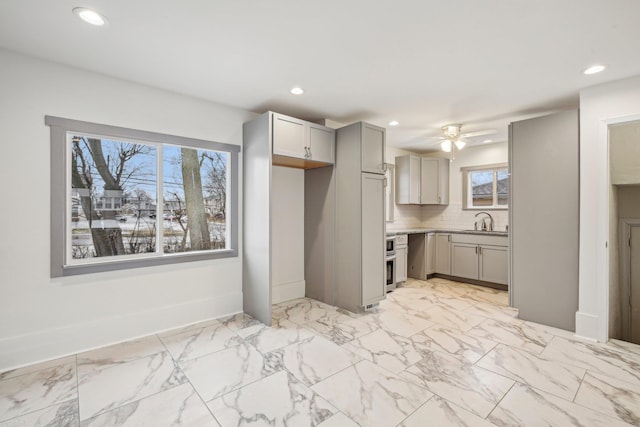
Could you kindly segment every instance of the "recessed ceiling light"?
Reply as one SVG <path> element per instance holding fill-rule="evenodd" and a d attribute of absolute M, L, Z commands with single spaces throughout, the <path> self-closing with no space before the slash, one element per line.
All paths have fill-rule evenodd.
<path fill-rule="evenodd" d="M 606 68 L 606 66 L 598 64 L 594 65 L 593 65 L 588 68 L 582 72 L 586 75 L 589 75 L 598 73 L 602 71 Z"/>
<path fill-rule="evenodd" d="M 389 122 L 389 126 L 398 126 L 399 124 L 399 122 L 395 120 Z"/>
<path fill-rule="evenodd" d="M 489 143 L 494 142 L 490 139 L 486 139 L 488 140 L 484 140 L 483 143 Z"/>
<path fill-rule="evenodd" d="M 75 14 L 84 21 L 92 25 L 98 26 L 102 26 L 106 24 L 108 20 L 104 16 L 97 12 L 93 10 L 87 8 L 81 7 L 77 7 L 72 10 L 74 14 Z"/>
<path fill-rule="evenodd" d="M 295 87 L 291 89 L 290 92 L 291 93 L 295 95 L 300 95 L 304 93 L 304 90 L 302 88 L 298 87 Z"/>

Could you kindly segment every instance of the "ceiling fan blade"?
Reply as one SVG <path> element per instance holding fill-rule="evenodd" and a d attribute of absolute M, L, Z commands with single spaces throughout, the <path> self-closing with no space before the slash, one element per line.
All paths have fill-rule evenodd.
<path fill-rule="evenodd" d="M 487 129 L 485 130 L 476 131 L 474 132 L 464 133 L 459 136 L 462 138 L 468 138 L 487 135 L 494 134 L 498 132 L 496 129 Z"/>

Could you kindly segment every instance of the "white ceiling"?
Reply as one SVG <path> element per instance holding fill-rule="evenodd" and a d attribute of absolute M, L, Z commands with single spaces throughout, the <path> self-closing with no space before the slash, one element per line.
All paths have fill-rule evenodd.
<path fill-rule="evenodd" d="M 513 120 L 578 106 L 578 91 L 584 87 L 640 74 L 640 0 L 326 0 L 314 2 L 303 0 L 5 0 L 0 1 L 0 46 L 9 49 L 117 77 L 257 112 L 272 110 L 308 119 L 328 118 L 345 124 L 362 119 L 388 128 L 388 144 L 418 150 L 427 149 L 425 137 L 439 134 L 440 127 L 449 123 L 463 123 L 463 133 L 494 127 L 500 133 L 480 139 L 506 140 L 506 125 Z M 80 21 L 71 11 L 76 6 L 92 7 L 105 15 L 111 22 L 107 28 L 92 27 Z M 607 71 L 587 77 L 580 72 L 592 63 L 607 63 Z M 288 89 L 299 85 L 307 91 L 301 96 L 291 95 Z M 401 123 L 394 129 L 386 125 L 393 118 Z"/>

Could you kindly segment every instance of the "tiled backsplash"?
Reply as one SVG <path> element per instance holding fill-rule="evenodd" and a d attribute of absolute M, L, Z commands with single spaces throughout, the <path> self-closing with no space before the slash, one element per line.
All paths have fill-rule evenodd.
<path fill-rule="evenodd" d="M 462 229 L 474 229 L 474 222 L 479 219 L 474 216 L 480 211 L 476 210 L 463 210 L 461 205 L 457 204 L 451 204 L 446 206 L 430 205 L 426 205 L 422 207 L 422 224 L 424 227 Z M 508 210 L 487 210 L 494 219 L 494 230 L 499 231 L 504 231 L 508 221 Z"/>
<path fill-rule="evenodd" d="M 451 204 L 446 206 L 436 205 L 395 205 L 394 221 L 387 224 L 387 230 L 391 231 L 396 230 L 410 228 L 432 228 L 455 229 L 473 229 L 474 223 L 477 219 L 475 216 L 479 211 L 475 210 L 463 210 L 461 204 Z M 503 231 L 508 223 L 508 210 L 490 210 L 489 212 L 494 220 L 494 230 Z"/>
<path fill-rule="evenodd" d="M 387 222 L 387 229 L 393 230 L 394 229 L 421 228 L 423 221 L 423 215 L 422 206 L 418 205 L 395 205 L 394 218 L 394 222 Z"/>

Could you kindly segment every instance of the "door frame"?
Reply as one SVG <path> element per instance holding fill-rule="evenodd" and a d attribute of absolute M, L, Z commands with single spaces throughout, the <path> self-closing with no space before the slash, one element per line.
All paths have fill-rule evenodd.
<path fill-rule="evenodd" d="M 628 242 L 631 236 L 631 227 L 640 227 L 640 218 L 620 218 L 619 222 L 620 270 L 621 291 L 620 295 L 621 301 L 621 308 L 622 340 L 629 341 L 631 337 L 631 313 L 629 304 L 631 288 L 631 269 L 630 258 L 631 254 Z"/>
<path fill-rule="evenodd" d="M 610 149 L 609 126 L 640 120 L 640 114 L 635 114 L 601 119 L 599 123 L 599 142 L 607 154 L 600 159 L 601 170 L 597 172 L 601 178 L 596 189 L 596 200 L 599 208 L 596 213 L 598 226 L 595 232 L 597 268 L 597 275 L 595 281 L 595 297 L 596 302 L 595 313 L 591 314 L 580 303 L 576 317 L 576 334 L 588 338 L 601 342 L 607 342 L 609 338 L 609 291 L 611 284 L 609 279 L 610 263 L 609 254 L 610 204 L 612 187 L 610 176 Z M 582 302 L 582 293 L 590 294 L 592 290 L 586 289 L 588 285 L 580 270 L 579 297 Z M 582 240 L 579 249 L 584 250 Z M 578 325 L 583 325 L 583 331 Z M 590 330 L 593 325 L 595 330 Z"/>

